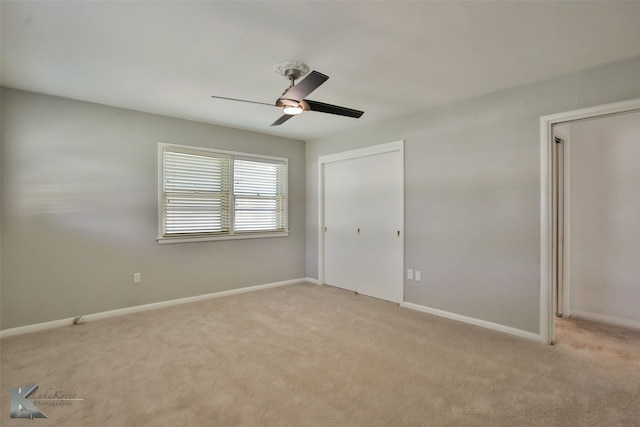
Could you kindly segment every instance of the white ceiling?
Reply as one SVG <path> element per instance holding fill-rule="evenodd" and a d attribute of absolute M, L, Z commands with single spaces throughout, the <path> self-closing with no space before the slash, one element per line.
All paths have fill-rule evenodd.
<path fill-rule="evenodd" d="M 1 82 L 4 86 L 306 140 L 405 115 L 436 106 L 622 59 L 640 55 L 640 2 L 500 2 L 310 1 L 156 2 L 74 1 L 16 2 L 1 0 Z M 300 60 L 331 78 L 308 97 L 315 100 L 366 111 L 360 120 L 308 111 L 278 127 L 268 126 L 282 113 L 273 107 L 212 99 L 216 95 L 273 103 L 289 83 L 273 71 L 276 64 L 284 60 Z"/>

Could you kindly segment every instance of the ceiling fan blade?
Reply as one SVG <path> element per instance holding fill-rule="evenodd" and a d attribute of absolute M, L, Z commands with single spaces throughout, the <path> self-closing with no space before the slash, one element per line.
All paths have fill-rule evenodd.
<path fill-rule="evenodd" d="M 281 116 L 281 117 L 271 124 L 271 126 L 277 126 L 282 124 L 288 120 L 293 117 L 293 115 L 285 114 Z"/>
<path fill-rule="evenodd" d="M 290 88 L 283 94 L 281 98 L 294 100 L 300 102 L 308 95 L 325 82 L 329 77 L 316 71 L 313 71 L 301 81 Z"/>
<path fill-rule="evenodd" d="M 310 108 L 310 111 L 314 111 L 338 115 L 355 118 L 361 117 L 364 113 L 364 111 L 357 110 L 345 107 L 338 106 L 310 100 L 305 100 L 308 104 Z"/>
<path fill-rule="evenodd" d="M 248 103 L 264 105 L 271 106 L 276 106 L 272 103 L 267 103 L 255 101 L 245 100 L 241 99 L 231 98 L 219 96 L 210 96 L 213 98 L 227 100 L 243 102 Z"/>

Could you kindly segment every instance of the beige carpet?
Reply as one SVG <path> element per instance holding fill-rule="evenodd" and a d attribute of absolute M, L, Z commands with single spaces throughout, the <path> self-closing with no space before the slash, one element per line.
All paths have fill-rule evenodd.
<path fill-rule="evenodd" d="M 612 328 L 603 336 L 589 329 L 587 323 L 561 320 L 558 326 L 558 346 L 548 346 L 405 309 L 396 305 L 326 286 L 300 284 L 200 302 L 3 339 L 1 343 L 0 425 L 5 426 L 341 426 L 640 426 L 640 333 Z M 53 401 L 32 400 L 49 418 L 45 419 L 10 419 L 11 388 L 34 383 L 40 384 L 36 395 L 49 394 Z M 85 399 L 61 407 L 61 396 Z"/>

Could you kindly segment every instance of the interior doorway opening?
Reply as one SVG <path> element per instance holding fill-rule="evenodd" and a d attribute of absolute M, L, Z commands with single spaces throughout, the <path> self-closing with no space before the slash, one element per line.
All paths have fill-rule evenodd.
<path fill-rule="evenodd" d="M 540 328 L 542 340 L 552 344 L 555 339 L 555 316 L 571 316 L 571 240 L 567 239 L 571 218 L 571 204 L 567 203 L 571 195 L 571 187 L 567 185 L 571 168 L 567 142 L 571 141 L 570 125 L 580 122 L 640 112 L 640 98 L 627 101 L 541 117 L 541 275 Z"/>

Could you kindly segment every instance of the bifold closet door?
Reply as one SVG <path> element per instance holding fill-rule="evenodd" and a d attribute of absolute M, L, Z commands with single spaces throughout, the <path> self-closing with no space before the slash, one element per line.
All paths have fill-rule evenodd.
<path fill-rule="evenodd" d="M 401 234 L 403 221 L 403 196 L 402 155 L 400 150 L 324 164 L 324 173 L 325 283 L 367 295 L 395 302 L 402 302 L 403 238 Z"/>

